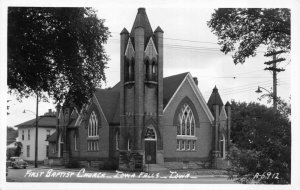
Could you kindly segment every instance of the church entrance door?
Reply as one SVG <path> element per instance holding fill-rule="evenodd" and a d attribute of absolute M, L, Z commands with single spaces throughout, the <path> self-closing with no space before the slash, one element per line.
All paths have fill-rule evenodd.
<path fill-rule="evenodd" d="M 155 164 L 156 162 L 156 141 L 153 141 L 145 140 L 145 154 L 146 164 Z"/>
<path fill-rule="evenodd" d="M 157 140 L 156 136 L 156 132 L 153 126 L 148 126 L 150 127 L 147 127 L 144 138 L 145 142 L 145 163 L 148 164 L 155 164 L 156 162 L 156 140 Z"/>

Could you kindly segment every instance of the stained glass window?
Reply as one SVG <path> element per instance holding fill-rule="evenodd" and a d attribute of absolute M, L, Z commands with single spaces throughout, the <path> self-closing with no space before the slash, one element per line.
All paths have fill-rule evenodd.
<path fill-rule="evenodd" d="M 93 111 L 90 116 L 88 127 L 88 137 L 97 137 L 98 135 L 98 120 L 96 115 L 94 111 Z"/>
<path fill-rule="evenodd" d="M 178 122 L 180 125 L 181 126 L 177 126 L 177 135 L 195 136 L 195 121 L 193 113 L 191 109 L 188 105 L 189 104 L 184 104 L 183 109 L 182 107 L 181 112 L 178 117 Z"/>

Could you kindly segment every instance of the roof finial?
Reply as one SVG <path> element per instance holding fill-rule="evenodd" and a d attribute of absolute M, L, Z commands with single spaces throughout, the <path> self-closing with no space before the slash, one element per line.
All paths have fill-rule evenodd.
<path fill-rule="evenodd" d="M 213 90 L 213 92 L 218 92 L 218 90 L 216 86 L 216 84 Z"/>
<path fill-rule="evenodd" d="M 145 8 L 141 7 L 139 8 L 138 9 L 138 13 L 145 13 Z"/>

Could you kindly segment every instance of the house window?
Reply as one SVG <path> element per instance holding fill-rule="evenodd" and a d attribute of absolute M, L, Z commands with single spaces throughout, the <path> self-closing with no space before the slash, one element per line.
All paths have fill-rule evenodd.
<path fill-rule="evenodd" d="M 74 150 L 77 151 L 78 150 L 77 147 L 77 135 L 75 135 L 74 138 Z"/>
<path fill-rule="evenodd" d="M 30 129 L 28 129 L 28 140 L 30 140 Z"/>
<path fill-rule="evenodd" d="M 22 140 L 24 140 L 24 130 L 22 130 Z"/>
<path fill-rule="evenodd" d="M 96 115 L 94 111 L 93 111 L 90 116 L 88 127 L 88 137 L 96 137 L 100 136 L 98 134 L 98 120 Z"/>
<path fill-rule="evenodd" d="M 49 155 L 49 147 L 50 146 L 46 145 L 46 157 L 50 156 Z"/>
<path fill-rule="evenodd" d="M 98 151 L 99 149 L 99 145 L 98 140 L 89 140 L 88 143 L 88 151 Z"/>
<path fill-rule="evenodd" d="M 30 157 L 30 147 L 31 146 L 27 145 L 27 157 Z"/>
<path fill-rule="evenodd" d="M 182 108 L 180 113 L 178 117 L 177 135 L 188 136 L 195 136 L 195 121 L 193 113 L 191 109 L 188 105 L 189 104 L 184 104 L 183 108 Z"/>

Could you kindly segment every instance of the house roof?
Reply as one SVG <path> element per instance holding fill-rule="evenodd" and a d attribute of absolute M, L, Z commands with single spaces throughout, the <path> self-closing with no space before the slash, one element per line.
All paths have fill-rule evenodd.
<path fill-rule="evenodd" d="M 56 126 L 56 122 L 57 120 L 55 116 L 39 116 L 38 119 L 38 127 L 41 128 L 55 128 Z M 22 128 L 35 127 L 35 125 L 36 119 L 32 119 L 32 120 L 27 121 L 16 126 L 14 127 Z"/>
<path fill-rule="evenodd" d="M 109 89 L 96 89 L 95 95 L 107 120 L 110 124 L 119 124 L 120 122 L 120 88 L 121 86 L 119 81 L 113 88 Z M 164 107 L 167 105 L 173 95 L 184 79 L 188 73 L 188 72 L 184 73 L 183 73 L 167 77 L 163 79 L 163 103 Z"/>

